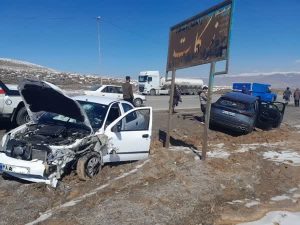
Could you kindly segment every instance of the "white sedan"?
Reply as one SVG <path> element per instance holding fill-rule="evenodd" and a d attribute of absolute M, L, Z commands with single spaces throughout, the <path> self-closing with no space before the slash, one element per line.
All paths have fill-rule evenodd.
<path fill-rule="evenodd" d="M 0 147 L 0 172 L 22 179 L 34 182 L 43 182 L 55 186 L 64 173 L 72 168 L 76 169 L 78 177 L 83 180 L 91 178 L 97 174 L 104 163 L 123 161 L 141 160 L 147 158 L 149 154 L 152 129 L 152 107 L 135 108 L 126 101 L 86 95 L 71 98 L 63 94 L 62 90 L 49 83 L 40 81 L 26 80 L 18 88 L 24 100 L 31 122 L 16 128 L 4 135 Z"/>
<path fill-rule="evenodd" d="M 99 88 L 99 86 L 92 88 L 92 90 L 83 92 L 87 95 L 93 96 L 97 96 L 108 97 L 118 99 L 123 99 L 123 91 L 121 86 L 113 85 L 101 85 Z M 136 107 L 139 107 L 143 105 L 144 101 L 146 101 L 146 100 L 145 96 L 135 93 L 134 94 L 134 98 L 133 102 Z"/>

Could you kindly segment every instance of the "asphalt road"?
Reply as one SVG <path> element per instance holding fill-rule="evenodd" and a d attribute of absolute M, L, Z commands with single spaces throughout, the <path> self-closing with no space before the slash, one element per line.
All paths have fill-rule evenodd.
<path fill-rule="evenodd" d="M 146 100 L 147 98 L 145 105 L 153 107 L 154 112 L 155 111 L 166 110 L 169 108 L 169 102 L 170 96 L 146 96 Z M 182 102 L 175 108 L 178 109 L 195 109 L 199 108 L 200 110 L 200 103 L 199 96 L 197 95 L 188 95 L 186 96 L 182 96 Z M 212 100 L 213 102 L 217 100 L 220 96 L 221 95 L 213 95 Z"/>

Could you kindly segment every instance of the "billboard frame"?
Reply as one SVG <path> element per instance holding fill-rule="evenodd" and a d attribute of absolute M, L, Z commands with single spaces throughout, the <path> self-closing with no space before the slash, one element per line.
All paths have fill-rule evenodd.
<path fill-rule="evenodd" d="M 228 5 L 231 5 L 231 9 L 229 19 L 228 31 L 227 50 L 225 59 L 220 59 L 216 60 L 216 58 L 211 60 L 206 61 L 206 63 L 196 64 L 189 64 L 189 66 L 185 66 L 168 69 L 169 55 L 169 48 L 168 51 L 168 60 L 167 62 L 165 78 L 170 81 L 171 79 L 171 89 L 169 105 L 169 112 L 167 133 L 165 147 L 169 149 L 170 139 L 171 122 L 172 114 L 172 108 L 174 92 L 176 71 L 178 69 L 182 69 L 191 67 L 199 65 L 202 65 L 210 63 L 209 85 L 208 88 L 208 96 L 206 112 L 205 119 L 205 124 L 202 145 L 202 151 L 201 160 L 205 160 L 208 146 L 208 135 L 210 116 L 212 96 L 212 92 L 214 80 L 214 76 L 217 75 L 227 74 L 229 69 L 230 49 L 232 20 L 234 7 L 234 0 L 226 0 L 208 9 L 203 12 L 192 17 L 172 27 L 171 28 L 169 34 L 169 44 L 171 38 L 170 34 L 171 30 L 188 22 L 191 21 L 200 16 L 204 16 L 217 10 Z M 220 61 L 226 61 L 225 67 L 226 68 L 222 71 L 215 72 L 216 63 Z M 172 78 L 168 79 L 168 72 L 172 70 Z"/>
<path fill-rule="evenodd" d="M 204 11 L 185 20 L 171 27 L 169 31 L 169 44 L 167 62 L 166 68 L 166 72 L 168 72 L 174 70 L 183 69 L 200 65 L 208 64 L 214 62 L 223 61 L 228 60 L 229 56 L 230 40 L 231 26 L 232 22 L 233 0 L 226 0 Z M 179 66 L 171 68 L 168 68 L 169 56 L 171 36 L 172 31 L 177 28 L 189 23 L 197 19 L 199 19 L 212 13 L 224 7 L 229 6 L 227 5 L 231 5 L 231 7 L 229 19 L 229 23 L 227 31 L 228 35 L 226 54 L 224 57 L 216 58 L 209 59 L 202 63 L 196 62 L 188 64 L 190 65 Z M 226 71 L 228 71 L 228 66 L 226 63 Z"/>

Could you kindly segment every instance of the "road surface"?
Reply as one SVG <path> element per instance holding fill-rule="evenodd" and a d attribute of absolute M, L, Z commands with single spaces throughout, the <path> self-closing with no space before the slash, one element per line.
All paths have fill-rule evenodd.
<path fill-rule="evenodd" d="M 146 101 L 145 105 L 153 107 L 154 112 L 155 111 L 166 110 L 169 108 L 169 102 L 170 96 L 146 96 L 147 101 Z M 182 96 L 182 102 L 175 108 L 178 109 L 195 109 L 199 108 L 200 110 L 200 103 L 199 96 L 197 95 L 189 95 L 187 96 Z M 212 97 L 213 102 L 217 100 L 218 99 L 220 95 L 213 95 L 213 99 Z"/>

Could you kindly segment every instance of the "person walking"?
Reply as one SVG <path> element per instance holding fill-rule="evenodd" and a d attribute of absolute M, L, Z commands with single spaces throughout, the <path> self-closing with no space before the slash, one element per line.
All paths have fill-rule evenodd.
<path fill-rule="evenodd" d="M 203 87 L 202 91 L 199 92 L 200 104 L 201 110 L 203 114 L 202 121 L 203 122 L 205 122 L 206 108 L 208 97 L 207 95 L 208 87 L 204 86 L 206 87 Z"/>
<path fill-rule="evenodd" d="M 181 93 L 177 85 L 175 83 L 174 89 L 173 102 L 172 109 L 172 113 L 176 113 L 175 110 L 175 106 L 178 106 L 178 103 L 181 102 L 182 102 L 181 97 Z"/>
<path fill-rule="evenodd" d="M 292 92 L 291 92 L 289 87 L 287 87 L 285 91 L 283 93 L 283 98 L 285 101 L 285 103 L 287 106 L 290 100 L 290 98 L 292 94 Z"/>
<path fill-rule="evenodd" d="M 132 85 L 130 83 L 130 76 L 126 76 L 126 82 L 122 85 L 123 93 L 123 99 L 126 101 L 131 102 L 129 103 L 133 104 L 133 98 L 134 100 Z"/>
<path fill-rule="evenodd" d="M 299 88 L 295 88 L 297 89 L 295 90 L 293 95 L 294 99 L 295 107 L 299 107 L 300 93 L 300 92 Z"/>

